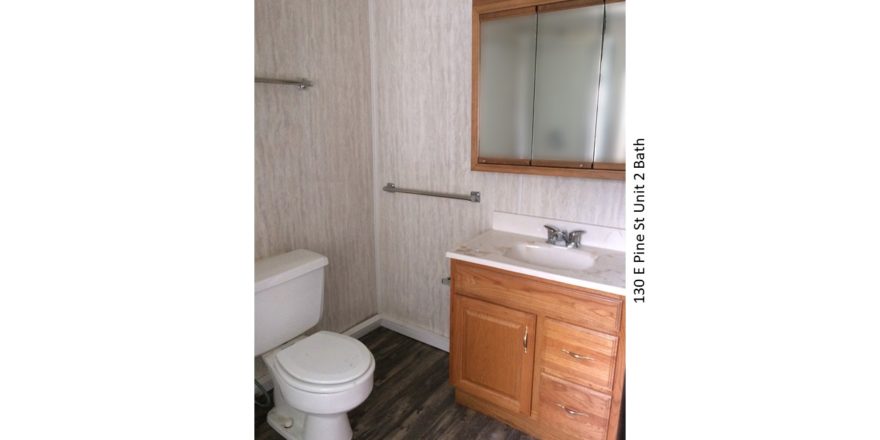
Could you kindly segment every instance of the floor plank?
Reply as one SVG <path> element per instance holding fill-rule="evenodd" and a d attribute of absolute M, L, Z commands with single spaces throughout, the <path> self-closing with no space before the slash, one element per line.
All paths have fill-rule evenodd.
<path fill-rule="evenodd" d="M 349 413 L 355 440 L 389 439 L 461 439 L 527 440 L 531 437 L 503 423 L 464 407 L 455 404 L 453 387 L 448 382 L 448 353 L 384 328 L 378 328 L 359 339 L 371 350 L 376 361 L 373 392 L 364 403 Z M 267 409 L 255 405 L 255 440 L 284 440 L 266 422 Z"/>

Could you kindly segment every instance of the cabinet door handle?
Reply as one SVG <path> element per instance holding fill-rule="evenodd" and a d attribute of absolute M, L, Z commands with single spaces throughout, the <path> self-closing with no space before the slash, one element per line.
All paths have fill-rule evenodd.
<path fill-rule="evenodd" d="M 571 408 L 569 408 L 562 404 L 558 403 L 556 405 L 570 415 L 575 416 L 584 416 L 588 414 L 583 413 Z"/>
<path fill-rule="evenodd" d="M 561 351 L 578 360 L 590 360 L 590 361 L 594 360 L 592 357 L 586 356 L 576 353 L 570 351 L 565 349 L 562 349 Z"/>
<path fill-rule="evenodd" d="M 523 350 L 524 353 L 527 353 L 528 339 L 528 326 L 526 326 L 525 329 L 524 335 L 522 340 Z"/>

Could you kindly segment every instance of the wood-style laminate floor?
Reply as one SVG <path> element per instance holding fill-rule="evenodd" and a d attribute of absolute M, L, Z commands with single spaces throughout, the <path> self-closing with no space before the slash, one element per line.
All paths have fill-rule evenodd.
<path fill-rule="evenodd" d="M 448 353 L 384 328 L 379 328 L 360 338 L 373 354 L 376 362 L 373 391 L 364 403 L 349 413 L 354 439 L 482 439 L 505 440 L 531 439 L 533 438 L 509 426 L 467 408 L 455 404 L 453 387 L 448 383 Z M 267 409 L 255 405 L 255 440 L 284 440 L 266 422 Z"/>

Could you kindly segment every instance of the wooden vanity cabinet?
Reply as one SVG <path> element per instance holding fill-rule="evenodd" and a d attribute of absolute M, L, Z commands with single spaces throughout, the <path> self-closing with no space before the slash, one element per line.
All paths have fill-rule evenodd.
<path fill-rule="evenodd" d="M 622 296 L 606 293 L 452 259 L 451 296 L 450 381 L 456 389 L 456 402 L 494 417 L 539 438 L 617 440 L 625 364 L 625 304 Z"/>

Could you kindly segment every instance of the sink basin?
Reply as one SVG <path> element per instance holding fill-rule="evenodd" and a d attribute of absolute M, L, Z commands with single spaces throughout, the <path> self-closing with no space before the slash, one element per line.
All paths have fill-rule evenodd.
<path fill-rule="evenodd" d="M 509 258 L 526 263 L 554 269 L 571 270 L 585 270 L 592 267 L 597 257 L 595 254 L 580 248 L 568 248 L 546 244 L 524 243 L 520 243 L 510 248 L 504 255 Z"/>

